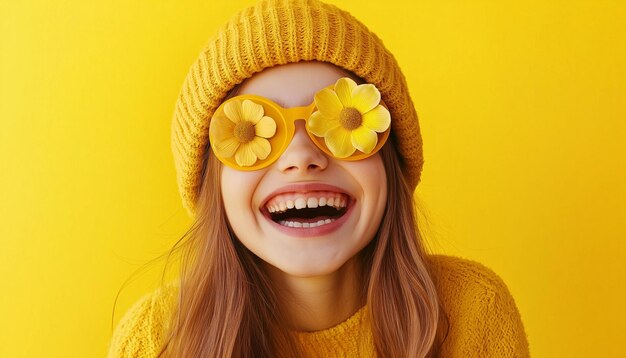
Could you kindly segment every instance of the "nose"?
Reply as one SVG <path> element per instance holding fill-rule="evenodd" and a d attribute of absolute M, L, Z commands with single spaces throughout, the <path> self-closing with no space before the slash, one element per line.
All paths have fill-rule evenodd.
<path fill-rule="evenodd" d="M 295 132 L 292 140 L 285 151 L 277 161 L 277 166 L 280 171 L 284 173 L 291 173 L 306 174 L 325 170 L 328 165 L 328 158 L 311 140 L 306 131 L 305 124 L 301 119 L 295 122 Z"/>

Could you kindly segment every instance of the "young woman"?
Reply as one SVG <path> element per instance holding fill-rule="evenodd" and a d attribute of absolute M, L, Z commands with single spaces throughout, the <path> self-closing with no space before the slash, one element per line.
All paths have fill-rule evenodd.
<path fill-rule="evenodd" d="M 376 36 L 349 14 L 330 5 L 313 0 L 292 1 L 262 1 L 236 15 L 212 38 L 189 72 L 178 101 L 173 122 L 172 142 L 183 203 L 196 221 L 179 248 L 184 250 L 180 280 L 144 297 L 125 315 L 114 334 L 109 353 L 111 357 L 484 357 L 528 357 L 528 343 L 516 305 L 501 278 L 481 264 L 463 259 L 426 253 L 415 220 L 413 192 L 420 178 L 423 161 L 418 119 L 398 64 Z"/>

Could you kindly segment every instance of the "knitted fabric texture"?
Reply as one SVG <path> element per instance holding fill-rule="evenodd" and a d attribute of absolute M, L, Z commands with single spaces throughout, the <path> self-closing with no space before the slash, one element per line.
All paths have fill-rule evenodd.
<path fill-rule="evenodd" d="M 350 14 L 334 6 L 315 0 L 261 0 L 257 4 L 242 11 L 229 20 L 209 41 L 189 71 L 179 95 L 172 122 L 172 148 L 177 174 L 177 180 L 184 207 L 191 216 L 195 216 L 195 206 L 204 170 L 208 145 L 208 129 L 211 116 L 231 89 L 256 73 L 272 66 L 302 61 L 319 61 L 328 62 L 350 71 L 378 88 L 391 113 L 392 139 L 401 157 L 404 176 L 413 189 L 418 185 L 423 164 L 422 141 L 417 115 L 411 99 L 405 79 L 394 56 L 385 48 L 381 40 Z"/>
<path fill-rule="evenodd" d="M 440 351 L 440 358 L 452 357 L 529 357 L 529 347 L 522 320 L 513 298 L 503 280 L 491 270 L 478 262 L 451 256 L 433 255 L 428 259 L 441 304 L 449 319 L 449 331 Z M 177 285 L 171 285 L 143 297 L 127 312 L 118 325 L 110 345 L 108 358 L 131 357 L 156 357 L 162 345 L 172 312 L 176 305 Z M 306 357 L 376 357 L 367 307 L 363 307 L 351 317 L 336 326 L 316 332 L 297 332 L 298 340 Z"/>

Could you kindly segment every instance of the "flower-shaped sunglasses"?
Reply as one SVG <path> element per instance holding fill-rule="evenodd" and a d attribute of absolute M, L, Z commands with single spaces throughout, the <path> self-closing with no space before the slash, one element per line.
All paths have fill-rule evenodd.
<path fill-rule="evenodd" d="M 218 159 L 224 164 L 241 171 L 249 171 L 262 169 L 274 163 L 286 149 L 294 136 L 296 120 L 305 120 L 307 133 L 317 147 L 331 157 L 350 161 L 361 160 L 373 155 L 382 147 L 389 137 L 391 117 L 376 87 L 371 84 L 357 85 L 351 78 L 345 77 L 339 79 L 336 83 L 317 92 L 313 103 L 302 107 L 284 108 L 267 98 L 255 95 L 240 95 L 229 99 L 221 104 L 214 114 L 210 123 L 209 138 L 212 149 Z"/>

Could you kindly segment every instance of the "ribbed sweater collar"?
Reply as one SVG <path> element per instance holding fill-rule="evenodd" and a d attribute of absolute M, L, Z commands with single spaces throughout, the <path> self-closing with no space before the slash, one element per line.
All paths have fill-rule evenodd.
<path fill-rule="evenodd" d="M 295 332 L 304 350 L 312 357 L 345 356 L 355 356 L 364 357 L 371 356 L 373 351 L 373 344 L 367 306 L 364 306 L 344 321 L 332 327 L 323 330 L 311 332 Z"/>

